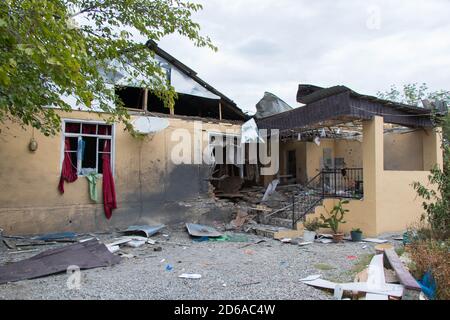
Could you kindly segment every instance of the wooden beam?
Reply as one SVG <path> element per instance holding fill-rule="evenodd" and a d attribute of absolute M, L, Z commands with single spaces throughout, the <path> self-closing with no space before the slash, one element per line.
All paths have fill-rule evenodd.
<path fill-rule="evenodd" d="M 416 281 L 404 266 L 402 262 L 399 258 L 394 249 L 386 249 L 384 253 L 390 265 L 394 270 L 400 282 L 406 289 L 420 292 L 421 288 L 417 281 Z"/>
<path fill-rule="evenodd" d="M 220 101 L 219 104 L 219 120 L 222 120 L 222 105 Z"/>
<path fill-rule="evenodd" d="M 148 98 L 148 89 L 144 89 L 143 102 L 142 108 L 145 112 L 147 110 Z"/>

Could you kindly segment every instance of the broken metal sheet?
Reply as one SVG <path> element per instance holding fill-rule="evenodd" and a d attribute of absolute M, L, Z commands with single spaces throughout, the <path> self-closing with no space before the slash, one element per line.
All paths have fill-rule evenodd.
<path fill-rule="evenodd" d="M 134 234 L 144 234 L 147 238 L 157 233 L 164 228 L 165 228 L 165 225 L 150 226 L 146 225 L 141 225 L 143 226 L 131 226 L 127 228 L 128 229 L 122 231 L 123 233 Z"/>
<path fill-rule="evenodd" d="M 73 232 L 62 232 L 58 233 L 56 233 L 46 234 L 41 236 L 37 236 L 30 239 L 34 240 L 51 241 L 71 240 L 75 240 L 75 239 L 77 236 L 77 234 Z"/>
<path fill-rule="evenodd" d="M 76 266 L 82 269 L 88 269 L 100 267 L 104 267 L 114 265 L 120 262 L 121 258 L 112 254 L 105 245 L 94 239 L 86 242 L 73 244 L 54 249 L 49 250 L 27 259 L 6 265 L 0 267 L 0 284 L 28 279 L 32 279 L 50 275 L 66 271 L 69 266 Z"/>
<path fill-rule="evenodd" d="M 186 222 L 186 227 L 190 235 L 196 237 L 218 237 L 222 236 L 222 234 L 212 227 L 197 224 L 187 223 Z"/>
<path fill-rule="evenodd" d="M 263 97 L 256 105 L 257 112 L 254 118 L 259 119 L 271 116 L 280 113 L 287 111 L 292 110 L 292 107 L 275 95 L 269 92 L 265 92 Z"/>

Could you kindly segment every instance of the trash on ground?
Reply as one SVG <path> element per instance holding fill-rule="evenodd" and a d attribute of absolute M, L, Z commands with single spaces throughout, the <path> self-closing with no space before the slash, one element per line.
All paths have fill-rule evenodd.
<path fill-rule="evenodd" d="M 300 246 L 306 246 L 314 243 L 312 242 L 301 242 L 297 244 Z"/>
<path fill-rule="evenodd" d="M 123 245 L 128 246 L 134 248 L 138 248 L 142 246 L 148 242 L 144 240 L 132 240 L 127 242 Z"/>
<path fill-rule="evenodd" d="M 209 241 L 218 242 L 248 242 L 248 238 L 246 235 L 232 234 L 228 234 L 215 238 L 209 238 Z"/>
<path fill-rule="evenodd" d="M 209 237 L 196 237 L 192 240 L 195 242 L 204 242 L 209 241 Z"/>
<path fill-rule="evenodd" d="M 23 260 L 6 265 L 0 267 L 0 284 L 28 279 L 36 278 L 66 271 L 69 266 L 75 265 L 82 269 L 87 269 L 110 266 L 119 263 L 121 259 L 120 257 L 112 254 L 105 245 L 96 240 L 86 241 L 86 242 L 67 245 L 62 247 L 45 251 L 28 259 Z"/>
<path fill-rule="evenodd" d="M 222 233 L 218 232 L 215 228 L 203 225 L 188 223 L 186 223 L 186 227 L 190 235 L 196 237 L 218 237 L 222 236 Z"/>
<path fill-rule="evenodd" d="M 173 266 L 171 264 L 167 264 L 165 268 L 166 271 L 172 271 L 173 270 Z"/>
<path fill-rule="evenodd" d="M 73 232 L 61 232 L 59 233 L 52 233 L 34 237 L 30 238 L 33 240 L 51 241 L 66 242 L 75 242 L 76 240 L 77 234 Z"/>
<path fill-rule="evenodd" d="M 374 256 L 371 261 L 368 268 L 368 274 L 367 283 L 371 285 L 371 287 L 378 288 L 382 288 L 386 283 L 384 270 L 383 255 L 379 254 Z M 389 300 L 389 296 L 386 294 L 381 294 L 370 292 L 366 293 L 366 300 Z"/>
<path fill-rule="evenodd" d="M 367 242 L 376 243 L 381 244 L 386 243 L 389 241 L 384 239 L 370 238 L 364 238 L 366 239 L 362 239 L 362 241 Z"/>
<path fill-rule="evenodd" d="M 165 225 L 161 224 L 163 225 L 151 226 L 147 225 L 137 226 L 131 226 L 120 232 L 124 233 L 129 234 L 142 234 L 146 236 L 148 238 L 157 233 L 164 228 L 165 228 Z"/>
<path fill-rule="evenodd" d="M 389 249 L 393 249 L 394 247 L 393 245 L 388 243 L 383 243 L 385 244 L 379 244 L 374 247 L 376 251 L 377 254 L 383 254 L 385 250 Z"/>
<path fill-rule="evenodd" d="M 431 300 L 434 300 L 436 296 L 437 285 L 430 271 L 428 271 L 419 282 L 422 291 L 427 298 Z"/>
<path fill-rule="evenodd" d="M 118 245 L 106 245 L 107 249 L 112 253 L 118 252 L 120 250 L 120 246 Z"/>
<path fill-rule="evenodd" d="M 202 276 L 199 274 L 190 274 L 184 273 L 180 275 L 179 274 L 179 278 L 192 279 L 200 279 Z"/>
<path fill-rule="evenodd" d="M 282 243 L 291 243 L 292 239 L 290 238 L 284 238 L 280 240 Z"/>
<path fill-rule="evenodd" d="M 260 240 L 256 241 L 257 242 L 250 243 L 243 245 L 240 247 L 239 247 L 240 249 L 245 248 L 252 245 L 256 245 L 267 241 L 263 239 Z"/>
<path fill-rule="evenodd" d="M 356 260 L 357 258 L 357 256 L 351 255 L 349 256 L 347 256 L 347 260 Z"/>

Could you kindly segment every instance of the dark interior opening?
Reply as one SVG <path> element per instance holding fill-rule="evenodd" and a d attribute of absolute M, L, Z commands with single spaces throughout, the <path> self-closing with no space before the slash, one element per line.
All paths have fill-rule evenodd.
<path fill-rule="evenodd" d="M 83 137 L 84 143 L 85 141 L 85 146 L 82 163 L 82 168 L 97 168 L 96 161 L 97 138 L 93 137 Z"/>
<path fill-rule="evenodd" d="M 115 92 L 116 94 L 123 103 L 125 108 L 136 109 L 142 109 L 143 99 L 144 93 L 144 89 L 133 87 L 129 87 L 119 86 L 115 88 Z"/>

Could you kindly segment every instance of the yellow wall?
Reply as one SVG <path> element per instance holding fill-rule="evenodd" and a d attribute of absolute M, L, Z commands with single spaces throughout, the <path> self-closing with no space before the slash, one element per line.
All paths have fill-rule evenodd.
<path fill-rule="evenodd" d="M 410 171 L 422 171 L 424 167 L 423 160 L 423 131 L 413 131 L 415 132 L 399 133 L 388 133 L 384 135 L 384 170 Z"/>
<path fill-rule="evenodd" d="M 311 179 L 319 173 L 321 169 L 320 164 L 323 157 L 323 151 L 326 147 L 331 149 L 333 158 L 344 158 L 346 167 L 353 168 L 362 168 L 362 143 L 356 140 L 344 140 L 322 139 L 319 146 L 313 142 L 306 142 L 294 141 L 284 142 L 280 144 L 280 174 L 285 175 L 287 171 L 286 169 L 287 159 L 287 152 L 291 150 L 296 150 L 297 164 L 297 183 L 304 183 Z"/>
<path fill-rule="evenodd" d="M 60 196 L 57 187 L 59 181 L 62 143 L 61 135 L 46 137 L 35 131 L 35 138 L 39 145 L 37 151 L 33 153 L 28 150 L 28 144 L 31 137 L 31 130 L 25 131 L 15 124 L 7 123 L 1 126 L 0 151 L 0 228 L 4 229 L 5 234 L 31 234 L 60 231 L 69 231 L 85 232 L 126 226 L 137 222 L 150 223 L 168 223 L 185 219 L 191 212 L 181 209 L 177 206 L 178 202 L 191 198 L 197 198 L 204 190 L 205 178 L 202 174 L 205 168 L 200 165 L 174 165 L 170 160 L 171 147 L 178 142 L 170 142 L 171 134 L 175 129 L 184 128 L 193 133 L 194 122 L 176 118 L 169 118 L 169 128 L 141 140 L 131 137 L 124 129 L 123 124 L 116 124 L 115 149 L 115 169 L 114 174 L 118 207 L 109 221 L 105 218 L 102 203 L 96 204 L 89 199 L 87 181 L 83 176 L 73 183 L 65 183 L 65 194 Z M 207 142 L 207 131 L 215 131 L 224 132 L 228 129 L 236 133 L 240 133 L 240 125 L 225 123 L 220 124 L 203 122 L 203 147 Z M 80 112 L 73 112 L 62 116 L 66 118 L 101 121 L 100 116 L 94 113 Z M 101 180 L 98 188 L 100 200 L 102 196 Z"/>
<path fill-rule="evenodd" d="M 353 228 L 361 228 L 366 236 L 376 236 L 383 233 L 392 232 L 401 232 L 418 220 L 423 211 L 421 206 L 422 200 L 417 196 L 411 184 L 416 181 L 427 185 L 429 171 L 396 171 L 384 170 L 384 156 L 383 117 L 374 117 L 373 121 L 364 121 L 363 126 L 363 145 L 364 195 L 363 200 L 353 200 L 345 207 L 350 210 L 346 217 L 347 224 L 341 225 L 341 231 L 348 233 Z M 423 158 L 428 170 L 436 164 L 442 167 L 442 152 L 440 148 L 441 137 L 440 130 L 427 129 L 426 134 L 422 135 L 424 148 L 423 155 L 415 155 Z M 317 207 L 313 217 L 326 212 L 325 207 L 329 212 L 338 200 L 333 199 L 326 199 L 323 207 Z"/>

